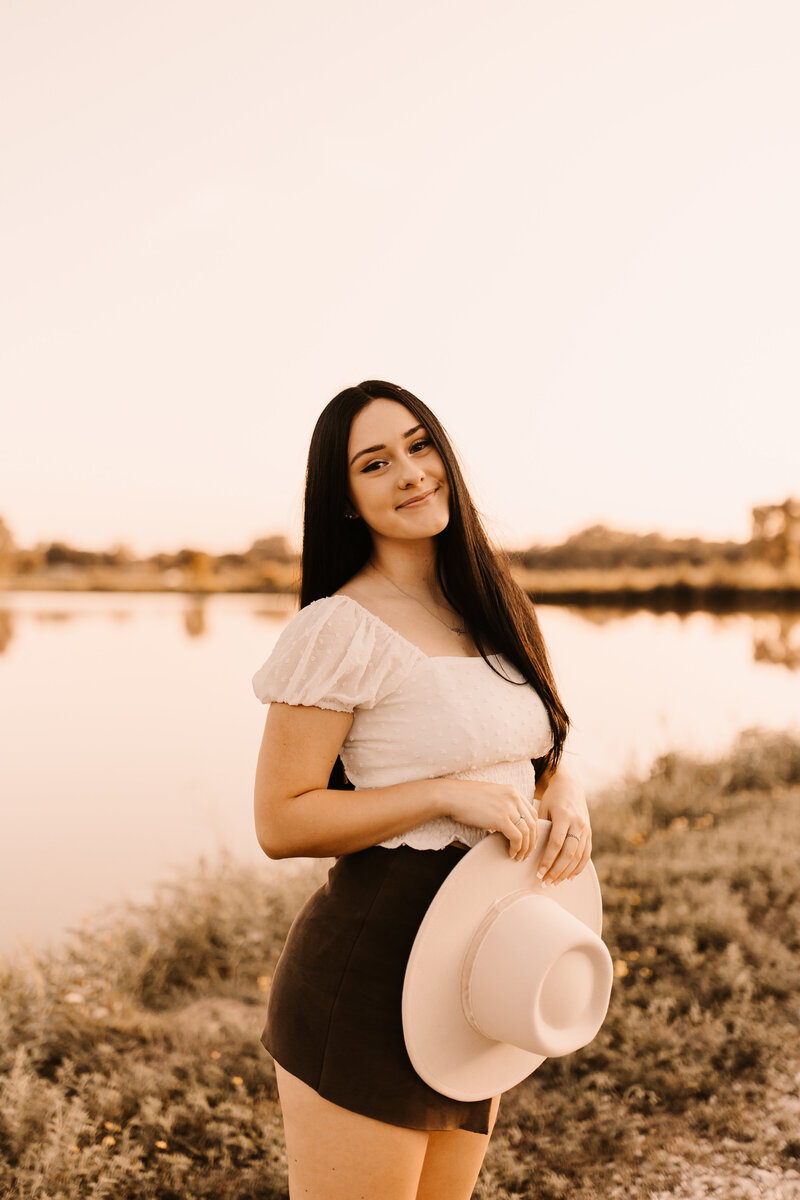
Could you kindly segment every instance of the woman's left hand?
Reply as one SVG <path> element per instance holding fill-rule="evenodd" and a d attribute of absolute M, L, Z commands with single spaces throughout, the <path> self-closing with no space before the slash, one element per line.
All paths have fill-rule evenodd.
<path fill-rule="evenodd" d="M 563 771 L 556 770 L 546 787 L 540 802 L 538 816 L 551 820 L 552 826 L 537 874 L 545 885 L 557 884 L 578 875 L 590 861 L 592 845 L 591 826 L 583 787 Z"/>

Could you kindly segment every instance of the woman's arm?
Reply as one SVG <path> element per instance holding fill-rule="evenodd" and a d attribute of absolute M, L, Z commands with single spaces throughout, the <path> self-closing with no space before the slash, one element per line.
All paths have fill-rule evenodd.
<path fill-rule="evenodd" d="M 374 845 L 445 814 L 473 827 L 499 830 L 508 839 L 510 855 L 522 859 L 529 855 L 535 843 L 537 814 L 511 786 L 443 778 L 407 782 L 386 787 L 351 791 L 328 790 L 329 775 L 352 723 L 352 714 L 273 702 L 268 713 L 256 771 L 255 792 L 255 826 L 260 846 L 271 859 L 298 856 L 325 857 L 350 853 Z"/>
<path fill-rule="evenodd" d="M 552 820 L 552 827 L 538 873 L 545 883 L 561 882 L 580 873 L 590 860 L 592 845 L 590 817 L 583 787 L 563 765 L 559 764 L 557 768 L 536 780 L 535 795 L 540 801 L 538 816 Z M 567 833 L 579 836 L 567 838 Z"/>

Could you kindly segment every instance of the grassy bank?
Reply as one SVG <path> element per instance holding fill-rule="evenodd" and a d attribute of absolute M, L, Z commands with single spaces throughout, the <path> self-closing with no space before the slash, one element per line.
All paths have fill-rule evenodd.
<path fill-rule="evenodd" d="M 605 932 L 618 975 L 608 1019 L 593 1045 L 564 1060 L 552 1060 L 506 1097 L 476 1195 L 482 1200 L 680 1196 L 701 1195 L 697 1180 L 721 1176 L 725 1198 L 772 1193 L 738 1191 L 748 1173 L 758 1168 L 779 1181 L 783 1197 L 800 1184 L 800 1112 L 789 1080 L 798 1072 L 800 896 L 797 850 L 800 831 L 800 743 L 786 735 L 744 734 L 724 759 L 708 764 L 673 755 L 657 761 L 647 779 L 612 788 L 595 807 L 595 861 L 604 886 Z M 271 1066 L 258 1041 L 271 971 L 292 913 L 321 876 L 322 864 L 277 888 L 267 872 L 224 862 L 163 889 L 150 906 L 117 914 L 74 936 L 58 955 L 5 966 L 0 975 L 0 1195 L 8 1199 L 266 1200 L 286 1196 L 281 1127 Z"/>
<path fill-rule="evenodd" d="M 800 610 L 800 568 L 755 562 L 731 563 L 711 561 L 703 564 L 680 563 L 651 566 L 627 565 L 615 567 L 550 568 L 528 569 L 516 565 L 514 574 L 520 584 L 537 603 L 566 604 L 577 606 L 613 605 L 625 609 L 645 609 L 658 612 L 675 611 L 679 612 L 702 611 L 721 613 L 743 611 Z"/>

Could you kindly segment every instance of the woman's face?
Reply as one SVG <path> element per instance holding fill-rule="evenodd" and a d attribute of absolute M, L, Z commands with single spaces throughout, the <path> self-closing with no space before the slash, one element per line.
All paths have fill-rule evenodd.
<path fill-rule="evenodd" d="M 374 400 L 359 412 L 352 422 L 348 448 L 350 499 L 356 511 L 375 535 L 400 540 L 434 537 L 446 527 L 449 519 L 449 490 L 444 465 L 425 428 L 410 411 L 397 401 L 379 398 Z"/>

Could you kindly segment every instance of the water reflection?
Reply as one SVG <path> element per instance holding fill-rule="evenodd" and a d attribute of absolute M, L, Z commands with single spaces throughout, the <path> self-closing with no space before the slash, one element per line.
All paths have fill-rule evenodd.
<path fill-rule="evenodd" d="M 207 631 L 206 620 L 206 609 L 204 598 L 200 596 L 193 596 L 189 605 L 184 609 L 183 616 L 184 629 L 187 635 L 192 638 L 202 637 Z"/>
<path fill-rule="evenodd" d="M 591 625 L 599 628 L 608 625 L 626 615 L 630 615 L 630 610 L 609 606 L 602 607 L 586 606 L 566 606 L 569 612 L 581 620 Z"/>
<path fill-rule="evenodd" d="M 283 618 L 288 618 L 296 612 L 298 605 L 296 596 L 276 593 L 272 595 L 263 594 L 258 597 L 260 607 L 251 609 L 251 616 L 270 619 Z"/>
<path fill-rule="evenodd" d="M 800 669 L 800 616 L 794 613 L 780 613 L 755 620 L 753 642 L 753 655 L 756 662 L 781 665 L 792 671 Z"/>
<path fill-rule="evenodd" d="M 266 713 L 253 696 L 250 681 L 297 607 L 294 596 L 57 593 L 1 595 L 0 649 L 14 644 L 0 659 L 1 796 L 12 798 L 3 828 L 3 868 L 0 872 L 0 953 L 13 937 L 57 930 L 121 892 L 146 900 L 150 886 L 177 865 L 223 848 L 262 863 L 252 825 L 252 779 Z M 570 608 L 542 605 L 538 613 L 573 725 L 571 752 L 579 775 L 592 791 L 631 770 L 644 770 L 653 758 L 674 749 L 716 754 L 744 727 L 784 728 L 800 715 L 800 614 L 662 615 L 616 607 Z"/>
<path fill-rule="evenodd" d="M 0 655 L 4 652 L 12 640 L 14 631 L 13 626 L 12 615 L 10 611 L 4 609 L 0 609 Z"/>
<path fill-rule="evenodd" d="M 567 604 L 553 606 L 588 624 L 598 628 L 633 619 L 644 613 L 650 613 L 655 617 L 669 616 L 682 623 L 691 619 L 698 610 L 669 609 L 664 611 L 653 608 L 638 607 L 613 604 L 601 605 L 574 605 Z M 738 616 L 742 614 L 710 614 L 716 622 L 724 622 L 728 615 Z M 536 610 L 541 614 L 543 608 L 551 607 L 539 605 Z"/>
<path fill-rule="evenodd" d="M 752 656 L 755 663 L 782 666 L 792 671 L 800 670 L 800 614 L 792 610 L 770 613 L 758 612 L 706 613 L 715 630 L 738 625 L 743 619 L 752 622 Z M 598 629 L 630 621 L 638 615 L 636 610 L 618 606 L 563 606 L 570 614 L 586 624 Z M 695 613 L 678 611 L 668 614 L 652 614 L 660 618 L 669 615 L 682 626 L 691 621 Z"/>

